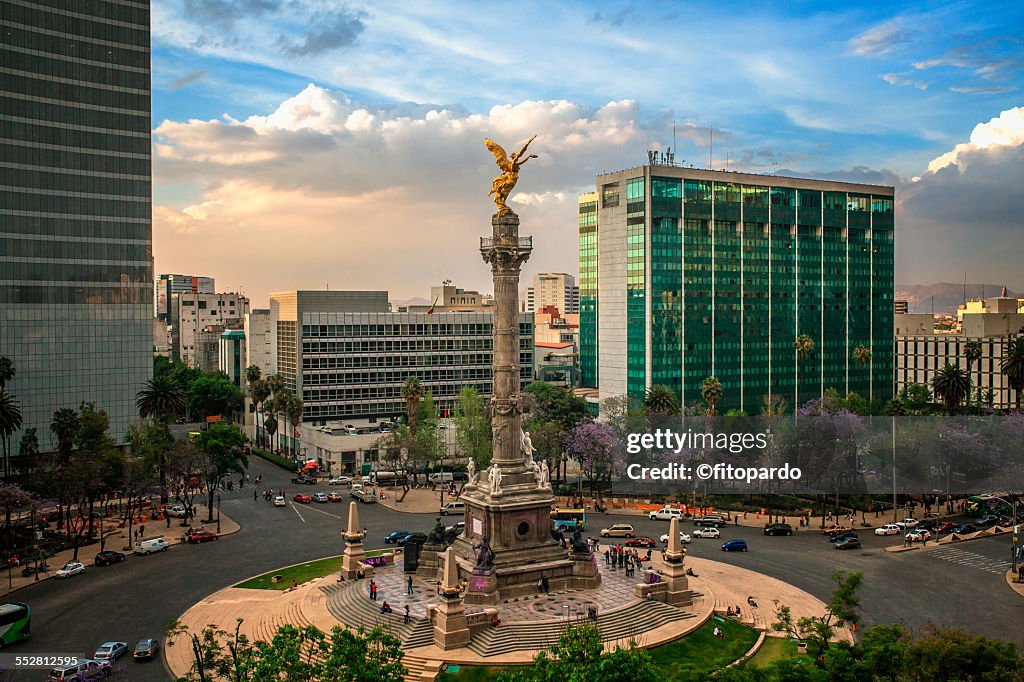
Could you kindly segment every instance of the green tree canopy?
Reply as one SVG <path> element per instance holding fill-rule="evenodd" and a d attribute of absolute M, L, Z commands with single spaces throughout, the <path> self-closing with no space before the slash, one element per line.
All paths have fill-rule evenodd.
<path fill-rule="evenodd" d="M 593 624 L 569 627 L 549 650 L 538 653 L 534 660 L 534 665 L 511 673 L 503 673 L 498 676 L 498 682 L 636 682 L 657 680 L 657 673 L 648 653 L 636 647 L 622 648 L 606 653 L 601 638 L 600 630 Z"/>
<path fill-rule="evenodd" d="M 557 422 L 565 432 L 569 432 L 579 424 L 592 420 L 585 400 L 575 395 L 572 390 L 543 382 L 536 381 L 529 384 L 523 391 L 533 396 L 536 402 L 535 414 L 531 415 L 530 421 L 542 423 L 549 422 Z"/>
<path fill-rule="evenodd" d="M 242 394 L 239 388 L 224 374 L 216 372 L 203 375 L 192 382 L 188 392 L 188 399 L 189 411 L 202 417 L 214 415 L 230 415 L 241 406 Z"/>

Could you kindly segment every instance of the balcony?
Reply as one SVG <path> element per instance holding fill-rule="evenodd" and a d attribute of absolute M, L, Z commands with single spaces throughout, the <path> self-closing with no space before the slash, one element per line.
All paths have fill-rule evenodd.
<path fill-rule="evenodd" d="M 519 250 L 532 250 L 532 237 L 519 237 L 516 243 L 509 239 L 496 239 L 492 237 L 480 237 L 480 248 L 482 251 L 494 248 L 516 248 Z"/>

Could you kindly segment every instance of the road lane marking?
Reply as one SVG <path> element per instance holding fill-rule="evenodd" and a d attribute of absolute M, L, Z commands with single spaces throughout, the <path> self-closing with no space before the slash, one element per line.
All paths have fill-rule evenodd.
<path fill-rule="evenodd" d="M 299 516 L 300 520 L 304 523 L 306 522 L 304 518 L 298 510 L 295 504 L 294 503 L 290 503 L 290 505 L 293 510 Z"/>
<path fill-rule="evenodd" d="M 942 548 L 932 551 L 930 555 L 948 562 L 996 574 L 1003 574 L 1012 567 L 1010 562 L 996 559 L 972 552 L 956 548 Z"/>
<path fill-rule="evenodd" d="M 324 511 L 314 506 L 307 506 L 306 508 L 309 510 L 318 512 L 335 518 L 341 520 L 346 520 L 346 518 L 341 516 L 336 515 L 329 512 Z"/>

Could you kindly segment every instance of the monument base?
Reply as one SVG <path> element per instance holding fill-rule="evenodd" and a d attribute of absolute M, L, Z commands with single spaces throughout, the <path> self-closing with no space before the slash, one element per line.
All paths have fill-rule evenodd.
<path fill-rule="evenodd" d="M 579 554 L 573 553 L 568 556 L 573 562 L 573 587 L 577 589 L 593 589 L 597 587 L 601 584 L 601 577 L 595 555 L 592 552 L 588 554 Z"/>
<path fill-rule="evenodd" d="M 442 568 L 440 557 L 443 553 L 445 548 L 439 545 L 424 545 L 420 553 L 417 574 L 428 580 L 435 580 L 440 579 Z"/>
<path fill-rule="evenodd" d="M 347 544 L 343 556 L 342 567 L 340 571 L 340 578 L 343 580 L 355 580 L 372 574 L 372 568 L 363 565 L 362 562 L 366 556 L 361 543 L 354 543 L 352 544 Z"/>
<path fill-rule="evenodd" d="M 498 582 L 496 572 L 493 568 L 484 569 L 474 568 L 470 574 L 468 581 L 468 586 L 464 598 L 465 603 L 477 605 L 496 605 L 501 599 L 498 589 Z"/>
<path fill-rule="evenodd" d="M 435 645 L 444 650 L 464 647 L 469 644 L 471 635 L 467 622 L 462 598 L 456 597 L 442 597 L 442 598 L 433 615 L 434 620 L 433 637 Z"/>
<path fill-rule="evenodd" d="M 676 563 L 666 562 L 662 571 L 662 580 L 666 584 L 665 593 L 665 603 L 677 606 L 689 606 L 694 603 L 693 593 L 688 587 L 688 579 L 685 572 L 685 568 L 682 562 Z"/>

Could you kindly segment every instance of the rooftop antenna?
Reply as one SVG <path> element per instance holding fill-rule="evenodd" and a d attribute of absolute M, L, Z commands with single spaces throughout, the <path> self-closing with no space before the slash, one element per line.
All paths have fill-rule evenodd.
<path fill-rule="evenodd" d="M 709 159 L 707 167 L 710 170 L 712 166 L 713 152 L 713 127 L 709 124 Z"/>
<path fill-rule="evenodd" d="M 677 151 L 676 130 L 676 121 L 677 120 L 673 119 L 672 132 L 673 130 L 673 142 L 672 149 L 676 149 Z"/>

